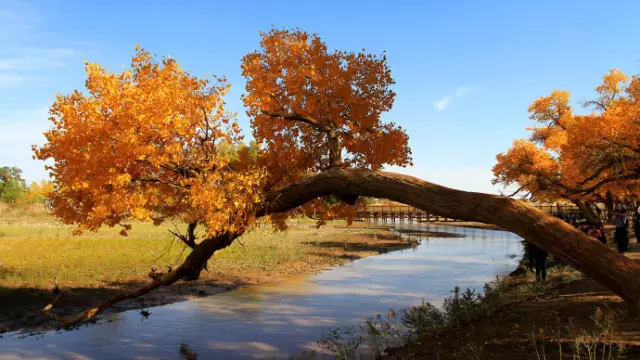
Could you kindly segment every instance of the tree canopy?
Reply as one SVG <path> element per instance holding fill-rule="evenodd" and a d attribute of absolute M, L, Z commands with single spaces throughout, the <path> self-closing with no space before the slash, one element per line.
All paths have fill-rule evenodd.
<path fill-rule="evenodd" d="M 244 99 L 256 142 L 249 148 L 241 144 L 242 137 L 234 115 L 225 108 L 224 97 L 230 86 L 223 78 L 213 77 L 198 78 L 184 71 L 174 59 L 167 58 L 157 61 L 144 49 L 138 48 L 129 69 L 119 73 L 111 73 L 97 64 L 85 64 L 87 95 L 77 90 L 67 95 L 58 95 L 50 110 L 53 127 L 45 134 L 48 141 L 44 146 L 34 149 L 38 160 L 53 160 L 53 165 L 48 167 L 57 187 L 52 197 L 55 214 L 66 222 L 78 225 L 78 230 L 94 230 L 103 225 L 121 225 L 123 236 L 131 227 L 130 220 L 150 221 L 159 224 L 168 218 L 179 218 L 191 226 L 204 225 L 209 237 L 224 232 L 242 232 L 254 222 L 254 214 L 266 190 L 285 185 L 310 174 L 336 167 L 350 167 L 378 169 L 385 165 L 405 166 L 410 163 L 408 136 L 402 128 L 382 121 L 381 114 L 390 109 L 395 95 L 389 88 L 393 83 L 385 57 L 361 52 L 329 51 L 319 37 L 300 31 L 274 30 L 262 34 L 261 49 L 244 57 L 242 63 L 243 75 L 248 79 Z M 317 200 L 312 206 L 329 208 L 327 216 L 350 207 Z M 275 223 L 283 227 L 285 214 L 274 216 Z"/>
<path fill-rule="evenodd" d="M 167 58 L 156 62 L 145 49 L 138 48 L 130 69 L 117 74 L 108 72 L 97 64 L 86 64 L 88 95 L 75 91 L 68 95 L 58 95 L 50 110 L 53 127 L 45 134 L 48 141 L 43 147 L 35 149 L 36 155 L 41 160 L 51 159 L 55 162 L 48 168 L 56 183 L 56 190 L 52 197 L 55 214 L 66 222 L 78 225 L 80 229 L 94 230 L 103 225 L 123 225 L 123 236 L 131 227 L 129 220 L 154 221 L 157 225 L 170 217 L 180 217 L 184 222 L 203 224 L 211 236 L 223 231 L 239 231 L 240 224 L 250 220 L 252 206 L 260 202 L 260 190 L 266 174 L 265 169 L 251 164 L 249 157 L 241 170 L 239 164 L 230 168 L 231 154 L 223 149 L 225 145 L 239 146 L 242 137 L 234 115 L 224 108 L 224 96 L 230 87 L 223 78 L 210 77 L 199 79 L 183 71 L 175 60 Z"/>
<path fill-rule="evenodd" d="M 25 196 L 27 189 L 26 181 L 22 177 L 22 170 L 16 167 L 10 167 L 4 166 L 0 168 L 0 202 L 14 204 L 23 200 Z"/>
<path fill-rule="evenodd" d="M 540 200 L 570 199 L 576 201 L 605 201 L 608 195 L 622 201 L 634 199 L 639 195 L 638 178 L 640 174 L 640 135 L 638 122 L 640 111 L 640 79 L 635 76 L 631 79 L 620 71 L 614 69 L 604 76 L 602 83 L 596 88 L 597 98 L 584 102 L 584 106 L 593 110 L 587 115 L 575 115 L 571 106 L 569 92 L 560 90 L 553 91 L 550 95 L 538 99 L 529 108 L 530 117 L 538 126 L 528 129 L 531 134 L 530 138 L 516 140 L 508 151 L 497 155 L 497 163 L 493 169 L 495 177 L 494 183 L 517 186 L 519 191 L 525 191 Z"/>
<path fill-rule="evenodd" d="M 278 185 L 296 179 L 309 172 L 320 171 L 333 167 L 345 166 L 377 170 L 386 165 L 406 166 L 411 162 L 407 133 L 393 122 L 382 122 L 381 115 L 393 106 L 395 94 L 390 88 L 394 83 L 385 55 L 379 56 L 364 52 L 330 51 L 317 35 L 300 31 L 272 30 L 267 33 L 262 33 L 261 50 L 247 55 L 242 59 L 242 73 L 247 79 L 245 96 L 243 100 L 250 118 L 254 136 L 258 142 L 264 143 L 273 185 Z M 279 161 L 283 156 L 292 160 L 285 163 Z"/>
<path fill-rule="evenodd" d="M 364 50 L 357 53 L 338 50 L 329 51 L 326 44 L 316 35 L 297 30 L 291 31 L 274 29 L 261 35 L 260 49 L 245 56 L 242 60 L 242 73 L 246 78 L 246 94 L 242 97 L 251 123 L 254 139 L 264 146 L 260 164 L 268 169 L 266 189 L 273 189 L 300 179 L 304 176 L 337 167 L 369 168 L 376 171 L 386 165 L 405 166 L 411 164 L 411 152 L 405 130 L 391 122 L 384 122 L 381 116 L 392 108 L 395 96 L 391 88 L 394 83 L 386 57 L 368 53 Z M 309 213 L 315 210 L 323 215 L 320 223 L 334 215 L 346 215 L 349 219 L 354 209 L 340 202 L 313 200 L 301 209 Z M 282 226 L 285 215 L 281 214 L 276 220 Z M 356 199 L 342 199 L 353 205 Z"/>
<path fill-rule="evenodd" d="M 52 194 L 54 189 L 54 185 L 52 181 L 48 180 L 42 180 L 39 182 L 33 182 L 26 193 L 25 200 L 28 203 L 41 203 L 45 201 Z"/>
<path fill-rule="evenodd" d="M 15 205 L 33 203 L 43 203 L 52 193 L 54 188 L 52 180 L 42 180 L 39 182 L 34 182 L 28 187 L 26 181 L 22 176 L 22 172 L 21 168 L 4 166 L 0 168 L 0 202 Z"/>

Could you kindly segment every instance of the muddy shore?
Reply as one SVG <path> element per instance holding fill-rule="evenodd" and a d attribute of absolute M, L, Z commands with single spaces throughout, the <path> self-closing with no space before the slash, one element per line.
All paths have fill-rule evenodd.
<path fill-rule="evenodd" d="M 102 313 L 102 318 L 110 314 L 137 309 L 150 309 L 154 307 L 194 299 L 200 297 L 215 295 L 242 287 L 266 283 L 275 283 L 295 276 L 315 274 L 341 264 L 362 258 L 411 247 L 415 241 L 378 224 L 355 224 L 348 228 L 352 231 L 364 228 L 373 230 L 372 234 L 360 234 L 345 236 L 335 236 L 337 241 L 327 241 L 312 244 L 316 250 L 305 257 L 268 271 L 242 271 L 242 269 L 220 271 L 215 269 L 203 273 L 200 279 L 194 282 L 180 282 L 168 287 L 163 287 L 142 297 L 120 303 Z M 28 288 L 11 289 L 4 288 L 0 290 L 0 301 L 3 305 L 0 311 L 0 334 L 15 331 L 30 333 L 56 329 L 59 325 L 41 314 L 40 310 L 52 300 L 52 293 L 46 289 Z M 129 282 L 118 286 L 98 288 L 77 288 L 69 289 L 62 287 L 62 295 L 55 308 L 56 314 L 65 316 L 74 315 L 100 303 L 106 299 L 121 292 L 133 289 L 144 284 L 146 280 Z M 412 231 L 410 235 L 425 236 L 458 237 L 458 234 Z"/>
<path fill-rule="evenodd" d="M 616 349 L 622 349 L 622 355 L 616 355 L 610 359 L 640 359 L 640 323 L 623 300 L 603 286 L 572 269 L 556 264 L 550 271 L 550 278 L 547 283 L 536 286 L 535 274 L 521 267 L 505 280 L 510 288 L 505 294 L 505 303 L 495 312 L 472 321 L 466 325 L 429 332 L 428 339 L 417 343 L 412 343 L 396 349 L 389 349 L 387 359 L 431 359 L 448 360 L 470 358 L 479 360 L 500 359 L 527 360 L 577 358 L 575 348 L 582 348 L 581 358 L 589 359 L 586 350 L 588 344 L 599 344 L 598 360 L 602 355 L 601 335 L 603 323 L 596 320 L 598 316 L 611 317 L 606 340 Z M 640 262 L 640 246 L 632 235 L 630 250 L 625 255 Z M 607 225 L 608 240 L 613 240 L 613 228 Z"/>

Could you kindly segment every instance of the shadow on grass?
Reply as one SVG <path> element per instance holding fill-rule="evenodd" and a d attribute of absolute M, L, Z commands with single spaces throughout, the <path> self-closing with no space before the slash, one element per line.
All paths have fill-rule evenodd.
<path fill-rule="evenodd" d="M 354 261 L 362 258 L 361 256 L 354 254 L 345 254 L 347 253 L 341 254 L 330 254 L 318 252 L 313 254 L 320 257 L 322 257 L 334 259 L 341 259 L 345 260 Z"/>
<path fill-rule="evenodd" d="M 3 286 L 0 281 L 0 333 L 25 329 L 46 330 L 55 329 L 55 325 L 39 311 L 52 301 L 53 295 L 50 289 Z M 180 281 L 168 287 L 162 287 L 142 297 L 118 303 L 110 312 L 139 309 L 168 304 L 192 299 L 195 297 L 212 295 L 250 284 L 247 277 L 243 277 L 242 273 L 221 273 L 216 271 L 212 273 L 203 273 L 200 280 L 193 282 Z M 348 236 L 346 241 L 331 241 L 315 242 L 311 241 L 304 243 L 319 251 L 310 251 L 314 255 L 329 259 L 328 264 L 334 264 L 333 259 L 339 262 L 352 261 L 366 256 L 386 253 L 390 251 L 410 248 L 411 244 L 404 238 L 394 235 L 357 234 Z M 52 312 L 62 316 L 74 315 L 89 308 L 100 304 L 109 298 L 122 292 L 132 290 L 148 283 L 148 280 L 137 280 L 105 283 L 102 287 L 79 286 L 71 287 L 60 284 L 61 295 Z M 11 274 L 11 269 L 0 268 L 0 279 Z"/>
<path fill-rule="evenodd" d="M 0 333 L 19 330 L 26 328 L 36 331 L 56 329 L 56 325 L 39 311 L 51 302 L 53 298 L 52 292 L 44 289 L 24 288 L 9 288 L 0 286 L 0 328 Z M 55 313 L 62 315 L 70 315 L 78 310 L 87 308 L 99 304 L 102 299 L 115 295 L 118 291 L 114 289 L 80 288 L 63 289 L 60 299 L 55 306 L 63 310 Z"/>
<path fill-rule="evenodd" d="M 7 268 L 0 266 L 0 281 L 3 281 L 8 278 L 9 275 L 13 274 L 13 271 Z"/>
<path fill-rule="evenodd" d="M 58 329 L 58 324 L 50 320 L 41 313 L 41 309 L 48 305 L 54 298 L 52 291 L 43 289 L 29 288 L 10 288 L 0 286 L 0 333 L 16 331 L 26 329 L 32 332 Z M 227 283 L 219 285 L 212 281 L 180 282 L 168 287 L 158 289 L 144 296 L 120 302 L 100 315 L 101 318 L 110 313 L 136 309 L 141 309 L 194 299 L 196 297 L 212 295 L 233 289 L 245 284 L 238 283 L 231 285 Z M 62 316 L 75 315 L 94 306 L 101 304 L 111 297 L 124 292 L 134 290 L 148 283 L 143 281 L 131 281 L 129 282 L 115 282 L 107 283 L 105 287 L 60 287 L 61 295 L 52 311 L 57 315 Z"/>
<path fill-rule="evenodd" d="M 384 243 L 380 244 L 371 244 L 356 242 L 327 241 L 326 241 L 320 242 L 308 242 L 304 243 L 315 247 L 339 249 L 352 252 L 374 252 L 381 254 L 407 247 L 411 247 L 408 243 L 404 243 L 402 247 L 397 244 L 388 244 Z M 342 255 L 322 254 L 328 257 L 338 257 Z"/>

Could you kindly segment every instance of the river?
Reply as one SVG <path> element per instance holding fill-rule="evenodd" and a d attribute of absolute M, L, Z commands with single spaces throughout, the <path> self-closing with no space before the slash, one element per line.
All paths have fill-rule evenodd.
<path fill-rule="evenodd" d="M 185 351 L 196 354 L 199 359 L 285 358 L 316 348 L 316 342 L 327 329 L 361 324 L 366 318 L 418 303 L 423 299 L 437 305 L 450 294 L 454 286 L 482 290 L 483 284 L 508 273 L 514 269 L 522 255 L 521 238 L 509 232 L 462 227 L 403 224 L 396 227 L 462 234 L 466 236 L 454 238 L 420 237 L 421 243 L 414 249 L 401 250 L 358 260 L 316 275 L 292 279 L 282 283 L 246 287 L 218 295 L 159 307 L 151 308 L 151 314 L 147 319 L 135 310 L 113 315 L 96 324 L 92 324 L 73 331 L 50 332 L 22 338 L 14 334 L 6 334 L 0 341 L 0 359 L 182 359 Z"/>

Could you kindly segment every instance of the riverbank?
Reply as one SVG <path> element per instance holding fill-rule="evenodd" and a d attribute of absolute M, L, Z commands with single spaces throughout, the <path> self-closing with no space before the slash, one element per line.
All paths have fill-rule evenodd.
<path fill-rule="evenodd" d="M 54 328 L 54 324 L 38 312 L 52 299 L 51 289 L 53 277 L 57 279 L 62 295 L 56 306 L 56 313 L 66 315 L 74 314 L 100 302 L 117 293 L 138 287 L 149 280 L 147 275 L 153 267 L 161 271 L 167 266 L 175 266 L 188 251 L 169 234 L 170 225 L 158 227 L 148 224 L 135 224 L 130 236 L 126 238 L 119 237 L 116 229 L 105 229 L 77 237 L 71 236 L 72 228 L 61 224 L 55 219 L 38 209 L 4 210 L 0 215 L 0 333 L 22 329 L 34 331 Z M 334 221 L 316 230 L 313 220 L 290 220 L 288 232 L 276 232 L 266 226 L 248 233 L 229 247 L 216 254 L 199 280 L 194 282 L 182 282 L 160 289 L 140 298 L 119 304 L 111 312 L 140 309 L 221 293 L 242 286 L 281 281 L 290 277 L 316 273 L 353 260 L 411 246 L 411 242 L 381 225 L 356 223 L 351 226 L 342 221 Z"/>
<path fill-rule="evenodd" d="M 498 304 L 491 303 L 492 308 L 468 323 L 429 329 L 421 332 L 422 336 L 402 347 L 388 350 L 388 359 L 494 359 L 602 359 L 640 359 L 640 324 L 637 318 L 631 315 L 627 306 L 620 298 L 598 283 L 567 267 L 558 266 L 550 270 L 550 280 L 544 284 L 537 284 L 533 273 L 511 276 L 502 280 L 499 287 Z M 640 245 L 633 240 L 627 257 L 640 260 Z M 613 228 L 607 227 L 610 242 Z M 496 299 L 494 292 L 491 302 Z M 515 271 L 517 275 L 523 271 Z"/>

